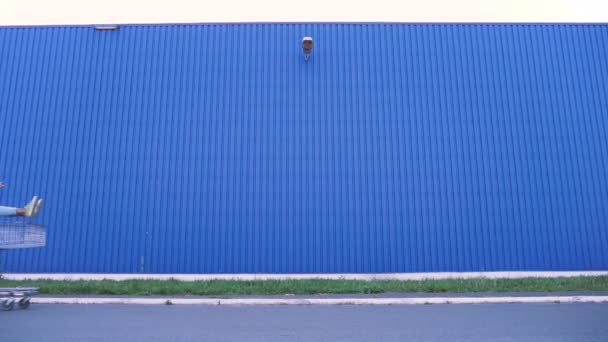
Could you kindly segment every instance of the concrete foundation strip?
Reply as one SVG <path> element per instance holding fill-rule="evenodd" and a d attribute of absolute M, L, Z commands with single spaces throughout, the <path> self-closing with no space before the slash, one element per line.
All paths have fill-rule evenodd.
<path fill-rule="evenodd" d="M 534 277 L 552 278 L 561 277 L 596 276 L 608 276 L 608 271 L 551 271 L 547 272 L 527 271 L 503 272 L 447 272 L 425 273 L 376 273 L 332 274 L 140 274 L 77 273 L 10 273 L 1 275 L 3 279 L 12 280 L 39 280 L 43 279 L 54 280 L 114 280 L 118 281 L 142 279 L 159 280 L 166 280 L 173 279 L 183 281 L 230 280 L 241 280 L 245 281 L 260 280 L 281 280 L 314 279 L 345 280 L 363 280 L 367 281 L 374 280 L 428 280 L 485 278 L 490 279 L 514 279 Z"/>
<path fill-rule="evenodd" d="M 117 298 L 76 297 L 72 298 L 64 297 L 32 297 L 32 303 L 39 304 L 121 304 L 144 305 L 259 305 L 398 305 L 443 304 L 459 304 L 538 303 L 608 303 L 608 296 L 539 296 L 537 297 L 429 297 L 407 298 L 223 298 L 173 298 L 169 297 L 163 298 L 135 298 L 131 297 Z"/>

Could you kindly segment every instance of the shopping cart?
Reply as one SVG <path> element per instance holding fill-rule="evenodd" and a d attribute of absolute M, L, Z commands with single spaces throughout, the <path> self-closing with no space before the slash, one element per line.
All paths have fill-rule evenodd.
<path fill-rule="evenodd" d="M 23 222 L 0 222 L 0 250 L 42 247 L 46 245 L 46 229 L 44 226 L 31 224 Z M 0 308 L 9 311 L 13 309 L 16 303 L 22 309 L 27 309 L 30 304 L 31 297 L 38 293 L 38 288 L 32 287 L 20 287 L 18 288 L 0 288 Z"/>

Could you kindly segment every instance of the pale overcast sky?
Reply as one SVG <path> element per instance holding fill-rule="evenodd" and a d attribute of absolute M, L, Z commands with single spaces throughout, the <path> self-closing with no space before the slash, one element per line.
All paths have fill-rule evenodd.
<path fill-rule="evenodd" d="M 221 22 L 234 22 L 349 21 L 432 22 L 608 22 L 608 0 L 369 0 L 363 1 L 355 0 L 197 0 L 37 0 L 0 0 L 0 25 L 74 24 L 117 23 Z"/>

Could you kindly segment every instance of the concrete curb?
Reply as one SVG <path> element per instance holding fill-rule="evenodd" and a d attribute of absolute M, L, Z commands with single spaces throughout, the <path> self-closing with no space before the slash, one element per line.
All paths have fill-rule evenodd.
<path fill-rule="evenodd" d="M 535 277 L 550 278 L 588 276 L 608 276 L 608 271 L 551 271 L 547 272 L 539 271 L 493 272 L 458 272 L 414 273 L 366 273 L 318 274 L 128 274 L 88 273 L 10 273 L 2 275 L 3 279 L 12 280 L 39 280 L 43 279 L 54 280 L 116 280 L 116 281 L 141 279 L 160 280 L 200 281 L 217 280 L 241 280 L 245 281 L 260 280 L 286 280 L 309 279 L 350 280 L 428 280 L 485 278 L 490 279 L 514 279 Z"/>
<path fill-rule="evenodd" d="M 540 297 L 429 297 L 407 298 L 291 298 L 228 298 L 224 299 L 216 298 L 138 298 L 128 297 L 122 298 L 68 297 L 32 297 L 32 303 L 39 304 L 119 304 L 142 305 L 164 305 L 168 304 L 181 305 L 298 305 L 409 305 L 432 304 L 466 304 L 547 303 L 608 303 L 608 296 L 544 296 Z"/>

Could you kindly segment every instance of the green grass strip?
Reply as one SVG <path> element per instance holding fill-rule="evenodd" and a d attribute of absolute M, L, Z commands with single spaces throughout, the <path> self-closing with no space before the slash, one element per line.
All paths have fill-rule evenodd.
<path fill-rule="evenodd" d="M 500 279 L 460 279 L 409 281 L 367 281 L 345 280 L 291 280 L 245 281 L 221 280 L 186 282 L 174 280 L 80 281 L 62 281 L 46 280 L 22 281 L 0 280 L 0 287 L 37 286 L 42 294 L 71 295 L 136 295 L 140 296 L 155 295 L 201 295 L 211 296 L 238 295 L 320 294 L 368 294 L 391 293 L 427 293 L 531 292 L 582 291 L 608 291 L 608 276 L 589 277 Z"/>

